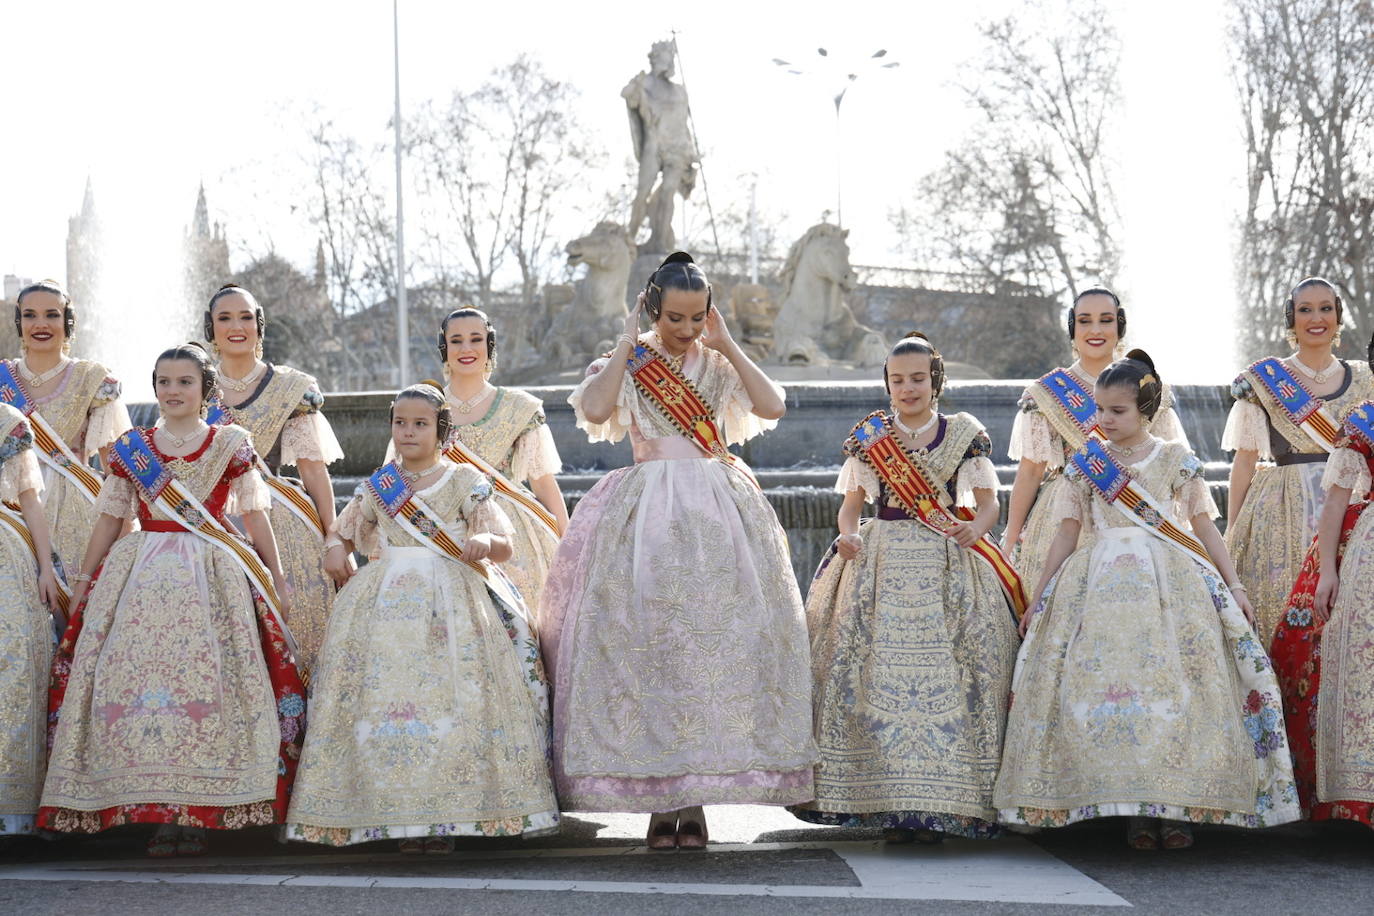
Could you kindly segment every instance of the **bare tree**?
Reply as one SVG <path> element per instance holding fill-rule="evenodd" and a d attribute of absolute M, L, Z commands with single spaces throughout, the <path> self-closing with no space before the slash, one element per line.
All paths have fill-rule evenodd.
<path fill-rule="evenodd" d="M 963 89 L 983 120 L 946 155 L 945 164 L 918 183 L 914 201 L 893 211 L 892 222 L 908 252 L 927 264 L 979 276 L 988 292 L 1020 291 L 1042 297 L 1075 291 L 1094 281 L 1110 282 L 1120 269 L 1119 220 L 1105 140 L 1121 98 L 1118 71 L 1121 40 L 1101 2 L 1072 3 L 1052 27 L 1045 5 L 1036 4 L 1027 15 L 986 22 L 979 27 L 985 45 L 963 80 Z"/>
<path fill-rule="evenodd" d="M 1243 116 L 1247 161 L 1247 200 L 1240 222 L 1240 254 L 1237 271 L 1241 297 L 1238 345 L 1245 359 L 1257 358 L 1282 346 L 1281 305 L 1297 278 L 1312 274 L 1325 275 L 1345 291 L 1346 322 L 1356 329 L 1343 346 L 1345 355 L 1361 355 L 1374 321 L 1371 282 L 1374 265 L 1374 22 L 1374 7 L 1366 0 L 1232 0 L 1230 29 L 1234 80 Z"/>

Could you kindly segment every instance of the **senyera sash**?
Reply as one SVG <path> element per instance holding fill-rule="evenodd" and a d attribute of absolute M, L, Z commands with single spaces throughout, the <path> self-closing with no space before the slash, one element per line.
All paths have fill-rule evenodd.
<path fill-rule="evenodd" d="M 70 448 L 39 413 L 22 383 L 12 370 L 10 362 L 0 361 L 0 399 L 21 412 L 28 418 L 37 448 L 38 455 L 43 462 L 74 484 L 86 499 L 93 505 L 101 490 L 101 480 L 89 466 L 74 454 Z"/>
<path fill-rule="evenodd" d="M 741 472 L 758 487 L 757 481 L 745 463 L 727 449 L 712 410 L 686 376 L 654 349 L 642 343 L 637 343 L 627 361 L 628 368 L 637 388 L 683 435 L 703 449 L 708 455 Z"/>
<path fill-rule="evenodd" d="M 1340 425 L 1325 409 L 1325 402 L 1311 393 L 1297 377 L 1277 358 L 1270 357 L 1254 362 L 1243 374 L 1250 380 L 1252 389 L 1274 410 L 1296 427 L 1306 433 L 1313 442 L 1328 453 L 1339 447 Z"/>
<path fill-rule="evenodd" d="M 8 502 L 0 502 L 0 522 L 12 529 L 28 548 L 36 563 L 40 562 L 36 544 L 22 514 L 20 505 Z M 58 592 L 58 604 L 65 615 L 69 612 L 71 594 L 60 574 L 55 576 Z"/>
<path fill-rule="evenodd" d="M 461 547 L 443 526 L 439 515 L 427 506 L 411 486 L 395 462 L 389 462 L 370 475 L 366 482 L 366 488 L 386 515 L 395 521 L 409 534 L 433 552 L 446 559 L 463 563 L 478 573 L 496 595 L 516 608 L 524 608 L 524 603 L 517 589 L 497 566 L 465 556 Z"/>
<path fill-rule="evenodd" d="M 270 470 L 261 456 L 257 455 L 256 466 L 269 488 L 272 497 L 312 528 L 323 538 L 326 533 L 313 500 L 295 484 L 275 474 Z M 212 399 L 206 419 L 210 425 L 228 425 L 236 422 L 231 410 L 217 398 Z"/>
<path fill-rule="evenodd" d="M 1362 440 L 1370 449 L 1374 451 L 1374 401 L 1366 401 L 1354 409 L 1347 417 L 1342 431 L 1345 435 Z"/>
<path fill-rule="evenodd" d="M 117 439 L 112 448 L 112 461 L 117 462 L 129 476 L 143 499 L 177 521 L 190 533 L 227 553 L 247 576 L 252 587 L 260 594 L 281 630 L 293 655 L 298 655 L 298 650 L 281 611 L 281 605 L 270 573 L 256 552 L 240 537 L 230 532 L 181 482 L 163 463 L 139 429 L 131 429 Z"/>
<path fill-rule="evenodd" d="M 933 484 L 929 472 L 901 446 L 886 414 L 880 410 L 869 415 L 854 428 L 853 435 L 859 446 L 861 457 L 873 470 L 910 515 L 937 533 L 946 534 L 956 523 L 973 519 L 973 513 L 964 508 L 946 509 L 940 501 L 940 493 Z M 1025 613 L 1027 602 L 1025 590 L 1018 573 L 988 536 L 984 535 L 968 548 L 990 566 L 996 576 L 1008 602 L 1018 617 Z"/>
<path fill-rule="evenodd" d="M 541 503 L 505 477 L 498 470 L 483 459 L 474 451 L 468 448 L 455 436 L 450 441 L 443 451 L 443 456 L 454 463 L 471 465 L 483 473 L 490 479 L 495 490 L 510 500 L 522 511 L 544 525 L 555 538 L 559 537 L 556 521 L 554 517 Z"/>
<path fill-rule="evenodd" d="M 1067 370 L 1059 368 L 1041 377 L 1031 389 L 1033 398 L 1038 392 L 1039 397 L 1035 398 L 1056 432 L 1074 449 L 1081 447 L 1097 428 L 1096 419 L 1097 406 L 1091 393 Z"/>
<path fill-rule="evenodd" d="M 1134 479 L 1129 472 L 1106 448 L 1101 438 L 1093 437 L 1073 456 L 1072 463 L 1081 472 L 1097 494 L 1134 523 L 1187 555 L 1220 580 L 1221 576 L 1203 545 L 1194 536 L 1183 530 L 1171 520 L 1168 513 L 1149 492 Z"/>

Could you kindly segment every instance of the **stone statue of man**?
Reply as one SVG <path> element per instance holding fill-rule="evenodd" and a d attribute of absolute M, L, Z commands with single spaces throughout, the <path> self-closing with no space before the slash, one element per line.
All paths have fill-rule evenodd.
<path fill-rule="evenodd" d="M 647 216 L 651 234 L 643 250 L 647 252 L 667 252 L 673 250 L 675 240 L 671 225 L 676 193 L 688 198 L 694 186 L 698 156 L 688 121 L 688 105 L 685 87 L 670 80 L 675 72 L 673 42 L 662 41 L 654 44 L 649 54 L 650 68 L 634 77 L 621 93 L 627 104 L 632 140 L 639 165 L 637 188 L 627 229 L 632 240 Z"/>

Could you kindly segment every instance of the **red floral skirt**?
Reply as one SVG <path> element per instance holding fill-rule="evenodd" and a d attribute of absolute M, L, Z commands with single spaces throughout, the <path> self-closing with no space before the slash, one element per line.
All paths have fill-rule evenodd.
<path fill-rule="evenodd" d="M 128 804 L 92 811 L 46 806 L 40 807 L 37 817 L 38 827 L 57 832 L 96 833 L 115 826 L 139 823 L 167 824 L 214 829 L 233 829 L 284 822 L 304 737 L 306 718 L 306 692 L 280 626 L 257 593 L 253 595 L 262 650 L 274 692 L 281 737 L 276 792 L 274 799 L 225 807 L 148 803 Z M 54 656 L 49 692 L 48 749 L 52 748 L 77 641 L 83 625 L 84 603 L 74 611 Z"/>
<path fill-rule="evenodd" d="M 1321 666 L 1321 628 L 1315 625 L 1313 610 L 1315 594 L 1319 578 L 1319 559 L 1315 540 L 1304 561 L 1274 635 L 1270 650 L 1271 659 L 1281 688 L 1287 733 L 1293 760 L 1294 775 L 1302 808 L 1312 820 L 1343 819 L 1374 826 L 1374 804 L 1356 801 L 1319 801 L 1314 797 L 1317 766 L 1315 745 Z M 1349 506 L 1343 521 L 1337 561 L 1338 569 L 1350 534 L 1369 502 L 1360 502 Z"/>

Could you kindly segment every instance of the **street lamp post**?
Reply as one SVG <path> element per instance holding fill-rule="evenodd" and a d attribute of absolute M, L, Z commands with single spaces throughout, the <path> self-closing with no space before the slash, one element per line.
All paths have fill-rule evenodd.
<path fill-rule="evenodd" d="M 836 149 L 835 161 L 836 173 L 836 223 L 842 228 L 842 124 L 841 115 L 842 103 L 848 91 L 863 72 L 872 68 L 891 69 L 900 66 L 900 62 L 892 61 L 877 63 L 887 56 L 887 49 L 878 49 L 862 61 L 854 71 L 844 73 L 838 89 L 832 97 L 836 120 L 835 127 Z M 775 57 L 772 63 L 785 69 L 790 75 L 805 76 L 817 72 Z M 819 47 L 816 53 L 831 65 L 823 68 L 825 76 L 835 76 L 837 67 L 826 48 Z"/>
<path fill-rule="evenodd" d="M 394 104 L 395 159 L 396 171 L 396 264 L 398 363 L 399 388 L 404 388 L 409 385 L 410 373 L 408 312 L 403 221 L 402 149 L 402 130 L 400 92 L 399 47 L 399 27 L 398 0 L 393 0 L 394 78 L 395 93 Z"/>

